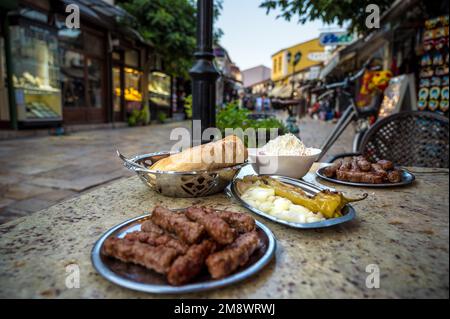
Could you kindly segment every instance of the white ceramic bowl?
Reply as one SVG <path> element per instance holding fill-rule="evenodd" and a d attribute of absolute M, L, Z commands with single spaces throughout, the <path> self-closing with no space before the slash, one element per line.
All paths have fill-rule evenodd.
<path fill-rule="evenodd" d="M 299 179 L 306 175 L 315 161 L 316 161 L 321 152 L 321 149 L 311 148 L 311 155 L 305 156 L 277 156 L 261 154 L 260 149 L 253 148 L 248 150 L 248 152 L 251 164 L 256 173 L 260 174 L 279 175 Z"/>

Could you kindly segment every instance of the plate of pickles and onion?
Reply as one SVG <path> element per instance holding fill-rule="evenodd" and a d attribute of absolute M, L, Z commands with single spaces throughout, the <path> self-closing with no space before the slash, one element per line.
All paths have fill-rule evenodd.
<path fill-rule="evenodd" d="M 360 201 L 366 199 L 369 194 L 365 193 L 358 198 L 351 198 L 347 197 L 342 193 L 334 190 L 323 188 L 311 183 L 305 181 L 277 175 L 249 175 L 241 178 L 235 178 L 230 185 L 226 188 L 226 192 L 229 197 L 234 199 L 250 211 L 265 218 L 278 223 L 295 228 L 304 229 L 322 228 L 329 227 L 344 223 L 350 221 L 356 217 L 356 211 L 350 203 Z"/>

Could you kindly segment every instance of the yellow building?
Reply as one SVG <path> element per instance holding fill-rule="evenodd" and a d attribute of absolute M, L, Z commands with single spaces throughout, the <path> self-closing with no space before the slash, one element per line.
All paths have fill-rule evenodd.
<path fill-rule="evenodd" d="M 293 74 L 319 64 L 323 61 L 324 47 L 319 44 L 319 39 L 317 38 L 297 44 L 291 47 L 283 49 L 272 55 L 272 81 L 275 82 L 285 79 Z M 298 58 L 298 62 L 294 67 L 294 61 Z"/>

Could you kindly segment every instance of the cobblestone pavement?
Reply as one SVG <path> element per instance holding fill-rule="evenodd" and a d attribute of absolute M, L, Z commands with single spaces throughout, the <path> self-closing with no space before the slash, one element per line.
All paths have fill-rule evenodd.
<path fill-rule="evenodd" d="M 123 154 L 130 156 L 141 153 L 168 150 L 175 142 L 169 140 L 170 131 L 176 127 L 189 127 L 190 122 L 177 122 L 163 125 L 153 125 L 144 127 L 100 130 L 76 133 L 65 136 L 54 136 L 0 141 L 0 224 L 51 206 L 59 202 L 92 189 L 131 175 L 123 166 L 115 154 L 115 150 L 119 149 Z M 301 136 L 307 146 L 319 147 L 334 125 L 309 119 L 304 119 L 299 122 L 301 130 Z M 335 154 L 351 150 L 351 144 L 352 132 L 350 127 L 328 154 Z"/>

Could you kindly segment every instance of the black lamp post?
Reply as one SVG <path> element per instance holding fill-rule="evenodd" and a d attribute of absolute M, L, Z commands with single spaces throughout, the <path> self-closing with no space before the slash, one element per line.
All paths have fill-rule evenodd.
<path fill-rule="evenodd" d="M 201 134 L 206 129 L 210 127 L 215 127 L 216 121 L 215 113 L 216 93 L 216 83 L 219 73 L 213 63 L 214 56 L 212 47 L 213 43 L 213 0 L 197 0 L 197 50 L 195 54 L 196 61 L 190 71 L 192 82 L 193 110 L 193 120 L 201 120 Z M 192 143 L 206 143 L 210 140 L 204 140 L 199 136 L 192 132 Z"/>

